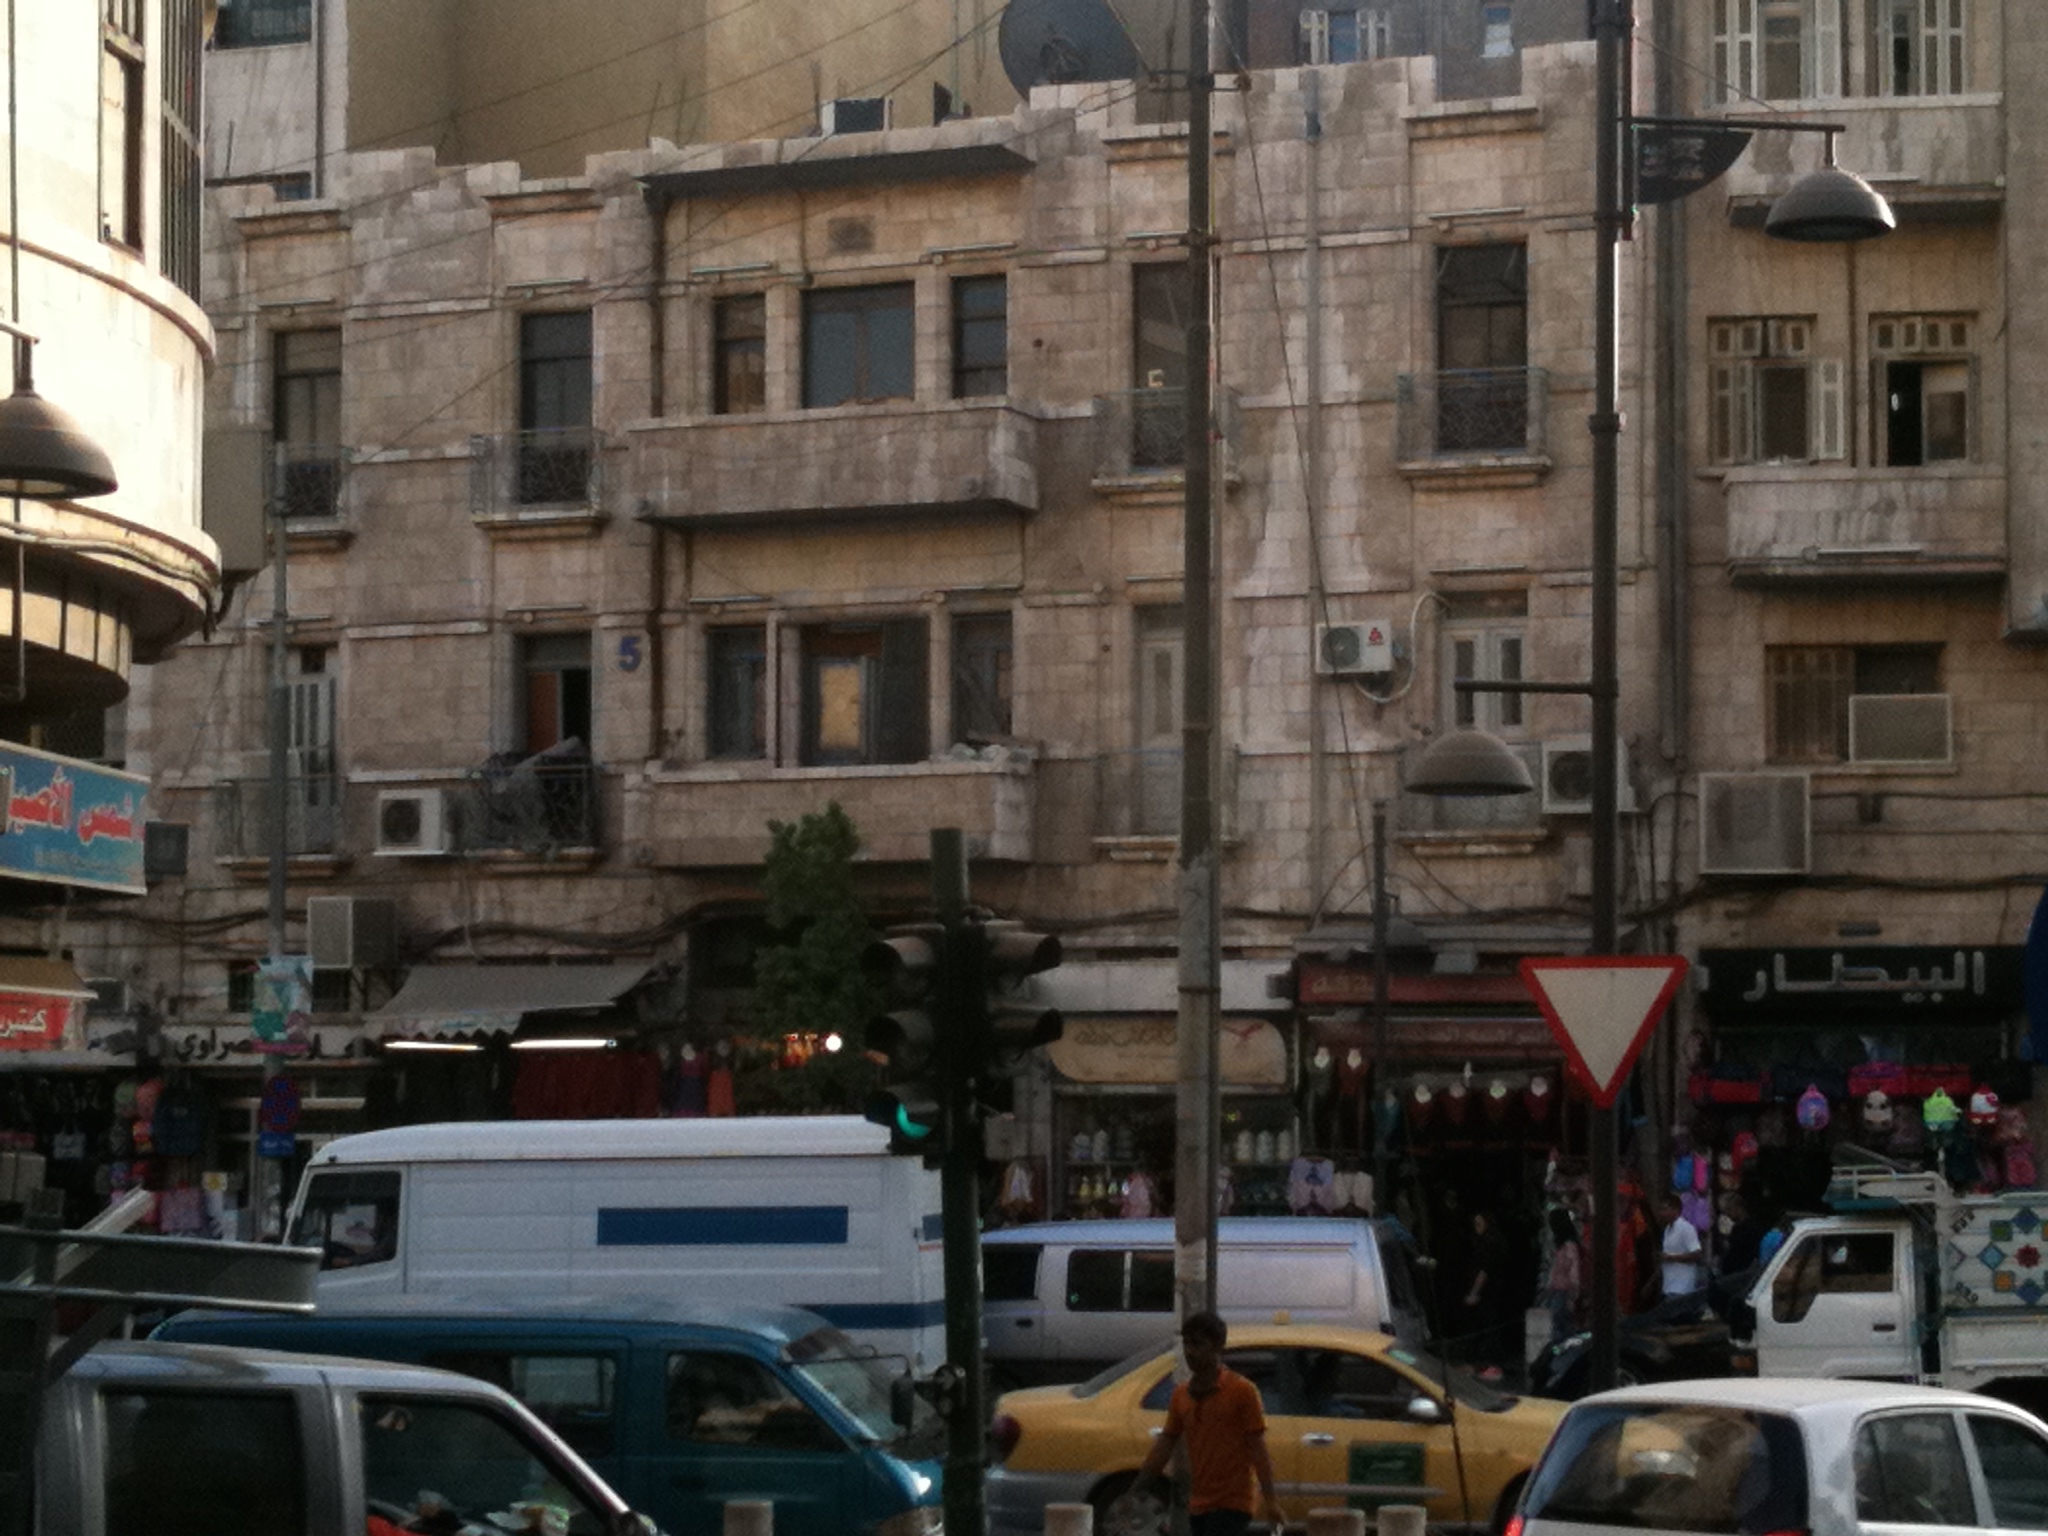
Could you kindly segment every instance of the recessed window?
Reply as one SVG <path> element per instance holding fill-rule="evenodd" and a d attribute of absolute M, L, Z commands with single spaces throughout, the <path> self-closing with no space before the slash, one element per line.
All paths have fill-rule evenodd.
<path fill-rule="evenodd" d="M 1845 452 L 1844 371 L 1840 360 L 1817 355 L 1814 316 L 1761 316 L 1715 320 L 1709 324 L 1709 456 L 1715 463 L 1792 463 L 1841 458 Z"/>
<path fill-rule="evenodd" d="M 1482 58 L 1504 58 L 1514 56 L 1511 7 L 1506 4 L 1488 4 L 1482 10 Z"/>
<path fill-rule="evenodd" d="M 139 252 L 143 243 L 143 154 L 145 66 L 142 0 L 104 0 L 102 35 L 100 125 L 100 214 L 102 239 Z"/>
<path fill-rule="evenodd" d="M 199 298 L 202 200 L 202 155 L 200 139 L 200 69 L 203 43 L 199 0 L 164 0 L 160 13 L 160 111 L 158 264 L 164 275 L 190 297 Z"/>
<path fill-rule="evenodd" d="M 923 761 L 928 755 L 928 627 L 922 618 L 859 624 L 814 625 L 802 630 L 803 723 L 801 757 L 805 765 L 889 764 Z"/>
<path fill-rule="evenodd" d="M 1967 0 L 1871 0 L 1875 11 L 1875 40 L 1869 94 L 1896 97 L 1958 94 L 1968 89 Z"/>
<path fill-rule="evenodd" d="M 768 676 L 765 626 L 757 625 L 717 627 L 707 632 L 707 657 L 709 692 L 707 755 L 715 759 L 759 760 L 766 757 L 768 749 Z"/>
<path fill-rule="evenodd" d="M 312 0 L 221 0 L 212 44 L 218 49 L 234 49 L 310 42 L 312 26 Z"/>
<path fill-rule="evenodd" d="M 1007 740 L 1012 735 L 1012 615 L 1005 613 L 962 615 L 954 620 L 952 632 L 952 720 L 954 741 L 975 746 Z"/>
<path fill-rule="evenodd" d="M 714 302 L 713 375 L 713 410 L 715 414 L 749 414 L 766 408 L 765 380 L 766 312 L 765 296 L 759 293 L 723 297 Z"/>
<path fill-rule="evenodd" d="M 1744 99 L 1785 100 L 1842 95 L 1845 34 L 1843 0 L 1712 0 L 1714 79 L 1708 88 L 1712 101 L 1733 102 Z M 1892 0 L 1869 0 L 1872 5 L 1887 4 Z M 1871 33 L 1879 30 L 1873 11 Z"/>
<path fill-rule="evenodd" d="M 914 390 L 914 285 L 897 283 L 862 287 L 816 290 L 805 294 L 803 399 L 807 409 L 911 397 Z"/>
<path fill-rule="evenodd" d="M 956 399 L 1007 394 L 1007 280 L 1003 274 L 958 277 L 953 284 L 953 394 Z"/>
<path fill-rule="evenodd" d="M 1339 64 L 1386 57 L 1391 53 L 1391 18 L 1385 9 L 1309 8 L 1299 14 L 1299 62 L 1306 64 Z"/>
<path fill-rule="evenodd" d="M 520 504 L 572 503 L 588 501 L 592 468 L 592 330 L 589 310 L 527 314 L 520 319 L 520 432 L 516 489 Z"/>
<path fill-rule="evenodd" d="M 1914 466 L 1967 460 L 1972 457 L 1974 355 L 1972 317 L 1953 315 L 1881 316 L 1872 322 L 1872 355 L 1883 397 L 1880 402 L 1883 462 L 1893 466 Z"/>
<path fill-rule="evenodd" d="M 1436 295 L 1438 330 L 1437 451 L 1441 453 L 1514 451 L 1527 448 L 1529 433 L 1529 372 L 1527 364 L 1528 268 L 1524 246 L 1505 243 L 1441 248 L 1437 253 Z"/>
<path fill-rule="evenodd" d="M 333 518 L 337 513 L 342 462 L 341 435 L 342 332 L 336 327 L 278 334 L 274 339 L 273 435 L 278 447 L 280 483 L 276 488 L 279 510 L 285 518 Z"/>
<path fill-rule="evenodd" d="M 590 636 L 586 633 L 526 636 L 521 642 L 520 655 L 523 712 L 522 743 L 526 754 L 535 754 L 576 741 L 588 752 L 592 730 L 592 682 Z"/>
<path fill-rule="evenodd" d="M 1940 645 L 1873 645 L 1869 646 L 1773 646 L 1766 650 L 1768 758 L 1775 763 L 1833 763 L 1851 760 L 1851 698 L 1857 696 L 1932 696 L 1940 694 Z"/>
<path fill-rule="evenodd" d="M 1525 720 L 1523 695 L 1518 693 L 1460 691 L 1454 686 L 1457 681 L 1517 682 L 1524 678 L 1527 595 L 1523 591 L 1488 593 L 1455 593 L 1445 596 L 1441 655 L 1444 692 L 1441 718 L 1460 728 L 1476 728 L 1511 736 L 1521 733 Z"/>
<path fill-rule="evenodd" d="M 1186 264 L 1143 264 L 1133 268 L 1133 361 L 1130 466 L 1138 470 L 1177 468 L 1185 461 L 1186 435 L 1183 395 L 1187 381 L 1187 336 L 1190 296 Z"/>

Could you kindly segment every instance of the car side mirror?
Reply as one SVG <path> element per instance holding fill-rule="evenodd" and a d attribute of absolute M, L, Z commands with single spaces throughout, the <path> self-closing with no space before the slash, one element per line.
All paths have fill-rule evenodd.
<path fill-rule="evenodd" d="M 1444 1416 L 1441 1405 L 1431 1397 L 1418 1395 L 1409 1401 L 1406 1408 L 1406 1417 L 1412 1422 L 1423 1424 L 1436 1424 L 1441 1422 Z"/>

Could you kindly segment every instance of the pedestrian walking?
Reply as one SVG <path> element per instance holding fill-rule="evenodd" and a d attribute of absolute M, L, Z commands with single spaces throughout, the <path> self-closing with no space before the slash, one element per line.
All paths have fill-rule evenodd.
<path fill-rule="evenodd" d="M 1470 1359 L 1483 1369 L 1493 1365 L 1500 1350 L 1502 1328 L 1509 1304 L 1510 1258 L 1507 1244 L 1485 1211 L 1475 1211 L 1471 1217 L 1471 1242 L 1467 1282 L 1462 1302 L 1465 1317 L 1464 1328 Z M 1526 1297 L 1516 1305 L 1526 1305 Z"/>
<path fill-rule="evenodd" d="M 1705 1281 L 1705 1257 L 1698 1231 L 1683 1215 L 1683 1203 L 1677 1194 L 1667 1191 L 1659 1197 L 1658 1208 L 1663 1224 L 1661 1244 L 1661 1275 L 1662 1293 L 1665 1298 L 1691 1294 L 1703 1288 Z"/>
<path fill-rule="evenodd" d="M 1266 1425 L 1262 1400 L 1255 1384 L 1222 1363 L 1228 1325 L 1212 1311 L 1191 1314 L 1183 1323 L 1180 1337 L 1190 1377 L 1173 1389 L 1164 1425 L 1123 1499 L 1127 1500 L 1161 1474 L 1176 1445 L 1186 1442 L 1190 1474 L 1188 1536 L 1244 1536 L 1255 1509 L 1276 1529 L 1286 1521 L 1275 1489 L 1275 1474 L 1265 1438 Z"/>
<path fill-rule="evenodd" d="M 1548 1221 L 1554 1247 L 1546 1279 L 1545 1304 L 1550 1316 L 1552 1343 L 1560 1342 L 1577 1331 L 1584 1290 L 1584 1255 L 1572 1216 L 1562 1208 L 1550 1210 Z"/>

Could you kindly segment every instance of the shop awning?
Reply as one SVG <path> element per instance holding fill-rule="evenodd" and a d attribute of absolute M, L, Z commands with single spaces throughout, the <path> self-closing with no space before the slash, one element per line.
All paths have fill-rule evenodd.
<path fill-rule="evenodd" d="M 80 1003 L 94 995 L 70 962 L 54 958 L 0 955 L 0 1050 L 46 1050 L 61 1046 Z"/>
<path fill-rule="evenodd" d="M 528 1015 L 561 1012 L 588 1012 L 609 1007 L 649 975 L 650 965 L 636 963 L 608 965 L 501 965 L 453 964 L 417 966 L 391 1001 L 366 1017 L 364 1032 L 368 1038 L 422 1038 L 512 1034 Z"/>
<path fill-rule="evenodd" d="M 1066 1017 L 1062 1037 L 1046 1048 L 1052 1064 L 1068 1081 L 1109 1085 L 1158 1085 L 1175 1083 L 1178 1076 L 1175 1050 L 1176 1018 L 1146 1014 L 1097 1014 Z M 1288 1081 L 1286 1043 L 1279 1029 L 1269 1020 L 1226 1014 L 1221 1021 L 1218 1056 L 1222 1083 L 1232 1087 L 1285 1087 Z"/>

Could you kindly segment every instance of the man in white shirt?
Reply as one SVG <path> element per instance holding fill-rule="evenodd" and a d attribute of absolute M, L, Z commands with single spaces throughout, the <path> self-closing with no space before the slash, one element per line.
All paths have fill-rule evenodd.
<path fill-rule="evenodd" d="M 1684 1217 L 1682 1203 L 1678 1195 L 1667 1191 L 1659 1197 L 1658 1210 L 1664 1224 L 1661 1243 L 1662 1261 L 1661 1275 L 1663 1296 L 1667 1298 L 1694 1293 L 1703 1287 L 1705 1258 L 1698 1232 Z"/>

